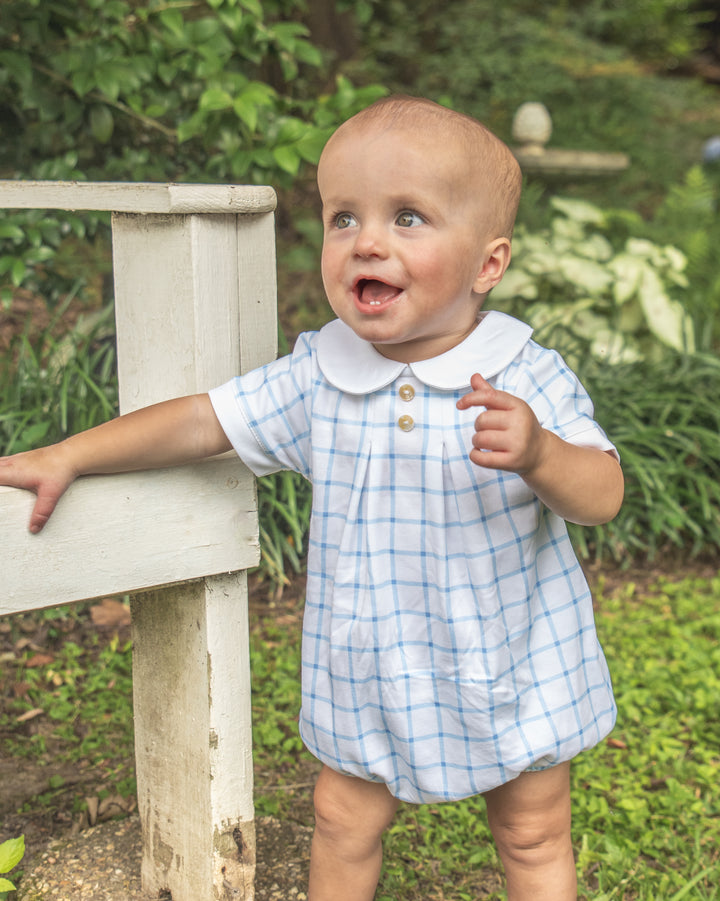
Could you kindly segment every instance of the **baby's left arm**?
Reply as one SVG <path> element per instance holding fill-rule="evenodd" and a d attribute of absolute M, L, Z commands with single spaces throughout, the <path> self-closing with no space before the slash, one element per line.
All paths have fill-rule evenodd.
<path fill-rule="evenodd" d="M 595 525 L 609 521 L 616 515 L 622 502 L 624 487 L 622 472 L 618 462 L 610 453 L 594 448 L 573 445 L 542 427 L 528 404 L 515 396 L 492 387 L 478 373 L 471 378 L 472 391 L 458 401 L 458 410 L 483 405 L 486 409 L 476 417 L 470 458 L 478 466 L 518 473 L 544 504 L 563 519 L 582 525 Z"/>

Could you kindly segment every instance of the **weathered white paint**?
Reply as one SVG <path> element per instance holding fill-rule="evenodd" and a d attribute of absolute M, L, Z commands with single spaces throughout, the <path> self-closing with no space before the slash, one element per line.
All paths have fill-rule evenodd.
<path fill-rule="evenodd" d="M 59 602 L 55 587 L 63 584 L 63 600 L 137 589 L 191 579 L 178 585 L 144 591 L 133 596 L 135 733 L 138 792 L 144 836 L 143 887 L 152 897 L 169 888 L 175 901 L 253 900 L 254 846 L 246 573 L 220 571 L 245 569 L 258 557 L 253 481 L 239 461 L 225 458 L 159 472 L 82 478 L 70 490 L 40 537 L 24 532 L 32 501 L 28 492 L 0 489 L 0 537 L 13 571 L 11 609 L 32 608 Z M 175 396 L 203 391 L 272 358 L 276 352 L 275 270 L 273 224 L 274 193 L 271 189 L 210 186 L 0 182 L 0 207 L 113 210 L 113 248 L 121 409 L 125 412 Z M 38 579 L 32 584 L 29 569 L 38 566 Z"/>
<path fill-rule="evenodd" d="M 263 186 L 184 184 L 88 182 L 26 181 L 0 180 L 0 208 L 83 210 L 125 212 L 136 214 L 153 213 L 196 214 L 248 213 L 252 214 L 273 211 L 276 206 L 276 195 L 271 187 Z"/>
<path fill-rule="evenodd" d="M 147 686 L 162 681 L 155 691 L 144 690 L 136 702 L 142 705 L 143 726 L 136 738 L 136 756 L 142 762 L 143 778 L 138 780 L 138 799 L 143 831 L 142 883 L 150 897 L 157 897 L 161 889 L 170 889 L 173 899 L 252 899 L 255 862 L 255 836 L 253 816 L 250 729 L 248 638 L 246 611 L 246 581 L 243 573 L 232 573 L 224 577 L 184 585 L 174 590 L 143 593 L 134 598 L 132 609 L 134 629 L 134 685 Z"/>
<path fill-rule="evenodd" d="M 35 496 L 28 492 L 0 487 L 0 546 L 4 563 L 0 594 L 0 615 L 201 578 L 206 575 L 250 568 L 259 560 L 254 480 L 238 460 L 221 458 L 198 465 L 158 471 L 82 478 L 70 487 L 41 535 L 32 535 L 26 530 Z"/>

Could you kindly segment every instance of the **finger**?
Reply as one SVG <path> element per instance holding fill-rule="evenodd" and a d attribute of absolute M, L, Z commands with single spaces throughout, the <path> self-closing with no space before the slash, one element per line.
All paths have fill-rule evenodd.
<path fill-rule="evenodd" d="M 474 425 L 477 432 L 484 432 L 493 431 L 498 433 L 507 431 L 508 425 L 508 417 L 506 412 L 493 409 L 487 409 L 476 417 Z"/>
<path fill-rule="evenodd" d="M 471 378 L 472 391 L 462 397 L 457 403 L 457 409 L 467 409 L 472 406 L 483 406 L 496 409 L 509 409 L 512 405 L 512 396 L 491 386 L 480 374 L 476 373 Z"/>
<path fill-rule="evenodd" d="M 56 507 L 59 499 L 57 494 L 53 493 L 49 493 L 41 490 L 38 494 L 31 516 L 29 526 L 30 533 L 36 534 L 42 531 Z"/>

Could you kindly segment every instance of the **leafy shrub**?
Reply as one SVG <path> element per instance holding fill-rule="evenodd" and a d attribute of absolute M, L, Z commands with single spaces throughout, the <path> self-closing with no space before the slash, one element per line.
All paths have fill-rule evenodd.
<path fill-rule="evenodd" d="M 114 181 L 212 181 L 289 186 L 303 164 L 316 162 L 326 138 L 340 121 L 384 92 L 378 85 L 356 90 L 346 78 L 339 78 L 332 89 L 327 90 L 327 68 L 322 52 L 311 43 L 300 17 L 305 7 L 302 0 L 197 0 L 187 3 L 82 0 L 71 6 L 8 0 L 0 20 L 0 127 L 14 139 L 0 142 L 0 175 L 13 178 Z M 53 258 L 59 244 L 58 221 L 54 214 L 45 221 L 25 212 L 1 214 L 0 285 L 13 286 L 31 285 L 38 266 Z M 68 220 L 76 232 L 93 230 L 98 217 L 84 214 Z"/>
<path fill-rule="evenodd" d="M 589 360 L 580 372 L 595 403 L 597 419 L 619 449 L 626 481 L 625 501 L 618 517 L 607 525 L 588 529 L 570 528 L 582 556 L 610 556 L 627 563 L 633 556 L 654 556 L 674 548 L 693 556 L 704 552 L 716 553 L 720 540 L 720 359 L 709 355 L 684 356 L 670 352 L 660 361 L 649 360 L 611 367 Z"/>
<path fill-rule="evenodd" d="M 717 249 L 720 244 L 720 170 L 717 165 L 704 168 L 698 165 L 690 168 L 682 181 L 671 186 L 649 225 L 649 234 L 657 241 L 672 241 L 687 257 L 688 289 L 683 292 L 683 304 L 694 320 L 697 343 L 703 350 L 711 351 L 720 337 L 720 269 L 717 263 Z"/>
<path fill-rule="evenodd" d="M 493 290 L 489 304 L 517 315 L 533 325 L 538 342 L 556 347 L 575 368 L 588 354 L 610 363 L 631 362 L 650 357 L 657 360 L 667 347 L 692 351 L 694 347 L 693 322 L 673 295 L 678 287 L 687 288 L 686 259 L 681 251 L 670 245 L 660 246 L 648 240 L 628 237 L 617 251 L 612 244 L 618 217 L 585 202 L 555 197 L 550 200 L 555 213 L 550 227 L 532 234 L 520 227 L 513 243 L 513 263 L 500 284 Z"/>
<path fill-rule="evenodd" d="M 563 191 L 606 205 L 635 207 L 651 211 L 665 193 L 666 186 L 682 177 L 687 168 L 700 159 L 702 143 L 717 127 L 717 90 L 685 77 L 656 76 L 628 50 L 625 38 L 637 38 L 621 24 L 634 14 L 638 4 L 557 2 L 545 4 L 516 0 L 502 4 L 479 3 L 474 0 L 448 0 L 440 11 L 435 0 L 374 0 L 372 16 L 360 26 L 361 44 L 373 51 L 342 63 L 341 69 L 359 83 L 378 80 L 392 90 L 424 95 L 480 118 L 504 140 L 511 142 L 511 118 L 520 104 L 528 100 L 544 102 L 553 117 L 553 147 L 597 151 L 622 151 L 630 155 L 632 166 L 610 179 L 586 180 L 568 173 L 563 175 Z M 682 0 L 655 4 L 655 18 L 666 15 L 658 7 L 671 6 L 682 27 L 676 30 L 667 18 L 664 34 L 668 39 L 693 33 L 692 16 L 681 17 Z M 607 18 L 619 25 L 601 37 L 589 9 L 602 6 Z M 552 191 L 557 181 L 541 176 L 531 176 Z M 678 59 L 676 46 L 672 51 L 660 50 L 669 58 Z M 642 13 L 636 13 L 636 23 L 643 22 Z"/>
<path fill-rule="evenodd" d="M 700 25 L 710 17 L 701 12 L 689 0 L 636 0 L 632 3 L 618 3 L 611 0 L 581 0 L 572 6 L 572 12 L 566 6 L 566 15 L 572 15 L 574 27 L 595 38 L 625 47 L 640 58 L 673 69 L 700 49 L 704 40 Z"/>

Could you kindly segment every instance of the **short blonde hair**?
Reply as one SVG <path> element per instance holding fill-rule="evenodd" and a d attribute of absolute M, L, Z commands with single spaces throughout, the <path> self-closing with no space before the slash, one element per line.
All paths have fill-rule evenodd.
<path fill-rule="evenodd" d="M 494 203 L 495 227 L 498 236 L 511 238 L 521 193 L 522 177 L 519 165 L 512 152 L 503 141 L 476 119 L 423 98 L 401 95 L 394 95 L 379 100 L 350 118 L 338 128 L 328 144 L 345 131 L 358 126 L 417 129 L 422 132 L 434 127 L 451 133 L 461 141 L 470 168 L 486 186 Z"/>

